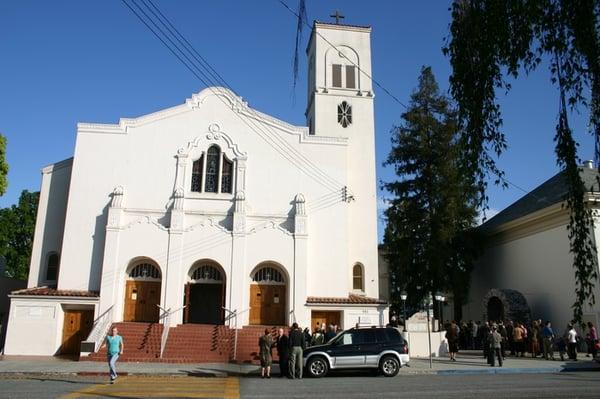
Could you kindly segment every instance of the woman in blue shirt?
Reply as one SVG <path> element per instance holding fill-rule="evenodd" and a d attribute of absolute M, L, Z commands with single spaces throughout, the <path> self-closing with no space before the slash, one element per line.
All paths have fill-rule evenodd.
<path fill-rule="evenodd" d="M 116 362 L 118 358 L 123 352 L 124 346 L 122 337 L 118 334 L 118 330 L 116 327 L 112 327 L 111 335 L 107 335 L 106 340 L 102 347 L 107 346 L 107 359 L 109 364 L 110 376 L 111 383 L 114 383 L 114 381 L 117 377 L 116 366 Z"/>

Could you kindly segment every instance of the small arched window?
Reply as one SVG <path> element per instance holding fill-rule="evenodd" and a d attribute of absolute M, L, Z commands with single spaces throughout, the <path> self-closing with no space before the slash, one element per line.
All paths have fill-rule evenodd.
<path fill-rule="evenodd" d="M 129 275 L 129 279 L 140 280 L 161 280 L 161 273 L 159 269 L 154 265 L 148 262 L 144 262 L 138 264 L 130 270 Z"/>
<path fill-rule="evenodd" d="M 345 101 L 342 102 L 342 103 L 337 106 L 338 116 L 338 123 L 342 125 L 342 127 L 346 128 L 347 127 L 352 123 L 352 108 L 350 104 L 349 104 Z"/>
<path fill-rule="evenodd" d="M 206 175 L 205 192 L 218 193 L 218 184 L 220 156 L 220 149 L 214 145 L 209 148 L 207 152 L 206 171 Z"/>
<path fill-rule="evenodd" d="M 361 264 L 355 264 L 353 268 L 353 290 L 360 291 L 364 291 L 364 283 L 363 268 Z"/>
<path fill-rule="evenodd" d="M 281 284 L 285 283 L 283 276 L 280 271 L 272 267 L 262 267 L 254 273 L 253 282 L 262 283 Z"/>
<path fill-rule="evenodd" d="M 191 274 L 191 280 L 197 281 L 208 282 L 222 282 L 223 278 L 221 273 L 219 269 L 213 265 L 204 263 L 195 266 Z"/>
<path fill-rule="evenodd" d="M 58 254 L 54 253 L 51 253 L 48 257 L 47 261 L 46 274 L 46 281 L 56 281 L 57 279 L 59 263 L 59 258 Z"/>

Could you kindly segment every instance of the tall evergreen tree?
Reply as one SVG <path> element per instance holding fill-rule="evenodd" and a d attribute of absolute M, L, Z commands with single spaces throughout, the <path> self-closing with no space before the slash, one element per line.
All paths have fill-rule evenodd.
<path fill-rule="evenodd" d="M 392 302 L 397 305 L 399 290 L 407 290 L 410 304 L 416 305 L 428 294 L 438 291 L 452 291 L 460 302 L 465 296 L 463 291 L 467 290 L 473 255 L 472 234 L 468 232 L 472 229 L 476 215 L 476 188 L 463 172 L 462 154 L 457 125 L 456 114 L 447 97 L 441 94 L 430 67 L 422 67 L 418 87 L 412 95 L 408 109 L 402 114 L 403 124 L 392 129 L 392 149 L 384 165 L 394 166 L 397 180 L 382 183 L 383 187 L 393 195 L 385 214 L 387 223 L 384 240 L 392 278 Z"/>

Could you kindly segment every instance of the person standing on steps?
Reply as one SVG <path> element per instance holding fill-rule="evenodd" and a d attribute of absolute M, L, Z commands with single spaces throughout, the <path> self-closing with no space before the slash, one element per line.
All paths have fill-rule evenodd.
<path fill-rule="evenodd" d="M 269 329 L 265 329 L 263 334 L 259 339 L 258 346 L 259 344 L 259 354 L 261 365 L 261 378 L 271 378 L 270 374 L 272 362 L 272 357 L 271 350 L 274 343 L 270 333 Z"/>
<path fill-rule="evenodd" d="M 495 367 L 495 360 L 497 357 L 499 366 L 501 367 L 503 366 L 502 343 L 503 339 L 501 334 L 497 330 L 497 325 L 493 324 L 491 328 L 489 335 L 488 333 L 489 357 L 488 362 L 491 367 Z"/>
<path fill-rule="evenodd" d="M 289 374 L 291 379 L 300 378 L 301 380 L 303 373 L 303 350 L 306 346 L 305 339 L 304 335 L 301 329 L 299 328 L 297 323 L 293 323 L 292 328 L 289 339 L 290 356 L 289 363 Z"/>
<path fill-rule="evenodd" d="M 105 342 L 102 346 L 102 348 L 107 347 L 107 357 L 109 368 L 110 375 L 110 379 L 111 385 L 115 381 L 118 376 L 116 370 L 116 363 L 120 355 L 122 355 L 124 349 L 124 345 L 122 337 L 118 333 L 118 329 L 115 327 L 113 327 L 110 335 L 107 335 Z"/>

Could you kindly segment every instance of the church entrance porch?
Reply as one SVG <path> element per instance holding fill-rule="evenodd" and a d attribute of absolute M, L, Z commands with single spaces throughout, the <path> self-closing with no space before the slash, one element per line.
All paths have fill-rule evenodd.
<path fill-rule="evenodd" d="M 159 310 L 161 287 L 161 274 L 157 266 L 147 261 L 142 261 L 134 265 L 129 272 L 125 290 L 124 312 L 123 321 L 128 322 L 158 322 L 159 318 Z"/>
<path fill-rule="evenodd" d="M 284 278 L 281 272 L 276 268 L 272 266 L 262 266 L 253 274 L 253 281 L 250 287 L 250 302 L 249 325 L 266 325 L 277 326 L 286 325 L 286 304 L 287 286 Z"/>
<path fill-rule="evenodd" d="M 190 281 L 185 287 L 185 291 L 184 302 L 185 306 L 184 315 L 184 323 L 213 324 L 223 324 L 224 319 L 225 293 L 225 285 L 224 276 L 219 265 L 211 261 L 198 261 L 192 267 L 189 276 Z"/>

